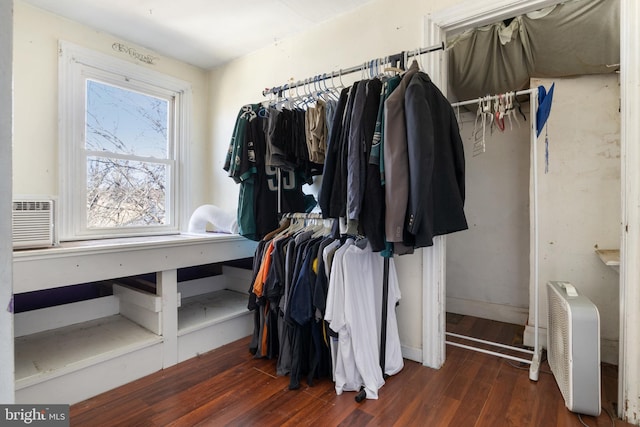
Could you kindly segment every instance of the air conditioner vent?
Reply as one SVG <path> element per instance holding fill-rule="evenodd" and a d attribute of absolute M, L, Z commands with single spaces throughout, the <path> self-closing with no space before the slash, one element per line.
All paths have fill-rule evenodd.
<path fill-rule="evenodd" d="M 12 211 L 12 227 L 13 249 L 20 249 L 46 247 L 53 246 L 54 242 L 54 232 L 53 228 L 54 220 L 54 205 L 52 200 L 14 200 Z"/>

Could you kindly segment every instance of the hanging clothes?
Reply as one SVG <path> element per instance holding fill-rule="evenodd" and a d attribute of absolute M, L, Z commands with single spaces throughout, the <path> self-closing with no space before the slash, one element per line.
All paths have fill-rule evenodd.
<path fill-rule="evenodd" d="M 392 254 L 412 253 L 414 248 L 432 245 L 434 236 L 467 228 L 464 212 L 464 156 L 455 116 L 447 100 L 414 61 L 410 69 L 399 76 L 381 76 L 355 82 L 350 88 L 343 88 L 334 103 L 311 97 L 302 98 L 297 108 L 271 108 L 252 115 L 253 107 L 239 114 L 230 148 L 231 158 L 247 149 L 239 141 L 250 139 L 250 147 L 256 157 L 264 153 L 264 166 L 308 178 L 322 172 L 323 178 L 318 197 L 322 218 L 334 218 L 332 232 L 295 221 L 275 232 L 255 231 L 262 236 L 254 256 L 254 277 L 250 287 L 249 308 L 255 312 L 251 352 L 257 357 L 277 358 L 276 374 L 290 376 L 289 389 L 298 389 L 303 379 L 311 386 L 316 378 L 328 376 L 335 382 L 336 393 L 363 390 L 367 398 L 376 399 L 385 375 L 392 375 L 404 368 L 395 310 L 401 295 Z M 381 337 L 384 310 L 386 333 L 384 344 Z M 239 182 L 252 182 L 241 173 Z M 380 361 L 381 344 L 385 352 L 384 360 Z M 383 301 L 383 286 L 387 289 L 387 299 Z M 230 176 L 236 169 L 231 165 Z"/>
<path fill-rule="evenodd" d="M 351 220 L 359 220 L 362 209 L 362 205 L 365 195 L 367 168 L 372 145 L 382 84 L 380 80 L 376 78 L 363 82 L 360 86 L 354 102 L 348 145 L 348 154 L 347 177 L 348 184 L 347 199 L 347 217 Z"/>
<path fill-rule="evenodd" d="M 301 377 L 306 376 L 308 385 L 312 385 L 315 378 L 330 376 L 331 368 L 328 335 L 323 318 L 327 287 L 324 283 L 329 283 L 323 268 L 318 268 L 321 250 L 335 239 L 327 236 L 314 237 L 315 229 L 304 229 L 298 230 L 293 229 L 275 236 L 269 241 L 260 241 L 254 256 L 254 278 L 250 289 L 249 308 L 254 310 L 254 332 L 250 348 L 255 357 L 278 358 L 276 369 L 278 375 L 290 375 L 289 389 L 299 389 Z"/>
<path fill-rule="evenodd" d="M 334 358 L 334 373 L 336 394 L 340 394 L 344 391 L 359 391 L 362 386 L 365 390 L 367 399 L 377 399 L 379 389 L 384 383 L 379 361 L 382 302 L 383 258 L 373 252 L 368 244 L 361 248 L 353 239 L 349 239 L 335 253 L 332 263 L 325 318 L 329 323 L 329 327 L 338 334 L 338 339 L 332 341 Z M 403 367 L 403 362 L 395 312 L 395 305 L 400 301 L 400 292 L 393 260 L 390 260 L 388 309 L 390 314 L 387 319 L 387 333 L 385 347 L 386 354 L 384 372 L 389 375 L 397 374 Z"/>
<path fill-rule="evenodd" d="M 346 88 L 341 91 L 339 99 L 334 112 L 332 124 L 329 129 L 329 139 L 325 161 L 323 178 L 318 198 L 323 217 L 330 218 L 330 213 L 331 199 L 335 180 L 341 157 L 341 140 L 343 120 L 348 102 L 348 95 L 351 90 Z"/>
<path fill-rule="evenodd" d="M 336 164 L 334 168 L 335 173 L 332 182 L 332 186 L 329 192 L 329 201 L 327 217 L 334 218 L 346 217 L 347 184 L 348 142 L 353 108 L 360 82 L 355 82 L 351 87 L 348 93 L 347 102 L 341 120 L 340 133 L 337 137 L 337 143 L 334 149 L 336 154 L 335 159 Z"/>
<path fill-rule="evenodd" d="M 385 210 L 381 207 L 385 206 L 385 195 L 384 188 L 385 184 L 384 175 L 384 104 L 386 100 L 400 82 L 401 78 L 396 75 L 384 81 L 381 91 L 369 160 L 367 167 L 365 196 L 363 200 L 362 214 L 360 220 L 363 232 L 368 239 L 374 252 L 383 251 L 383 256 L 390 256 L 392 252 L 392 245 L 385 239 Z"/>
<path fill-rule="evenodd" d="M 455 115 L 449 103 L 427 75 L 419 70 L 417 61 L 413 61 L 412 65 L 404 74 L 381 80 L 377 78 L 355 82 L 346 94 L 342 92 L 338 108 L 342 115 L 335 118 L 333 128 L 335 132 L 330 140 L 320 196 L 320 206 L 324 217 L 341 219 L 342 234 L 358 233 L 369 238 L 373 250 L 387 256 L 413 253 L 414 249 L 433 245 L 433 237 L 463 230 L 468 228 L 464 211 L 464 153 Z"/>
<path fill-rule="evenodd" d="M 314 169 L 309 165 L 304 134 L 304 116 L 294 111 L 276 116 L 282 119 L 283 127 L 279 133 L 269 119 L 269 110 L 260 104 L 250 104 L 242 107 L 238 115 L 224 165 L 224 169 L 240 186 L 237 217 L 240 235 L 258 241 L 267 233 L 276 228 L 278 224 L 278 214 L 282 212 L 308 212 L 317 204 L 313 195 L 305 195 L 302 190 L 302 184 L 311 182 L 309 173 Z M 297 156 L 292 169 L 283 168 L 279 170 L 268 163 L 279 157 L 272 149 L 267 157 L 267 134 L 271 144 L 277 148 L 286 150 L 292 148 L 294 144 L 285 145 L 282 141 L 294 140 Z M 298 123 L 287 128 L 288 119 L 292 123 Z M 282 203 L 278 207 L 278 192 Z"/>
<path fill-rule="evenodd" d="M 409 242 L 415 247 L 433 246 L 433 237 L 468 229 L 464 211 L 465 189 L 465 166 L 464 151 L 455 114 L 449 102 L 426 74 L 422 72 L 416 72 L 406 88 L 405 99 L 409 185 L 409 191 L 405 227 L 410 237 Z"/>
<path fill-rule="evenodd" d="M 327 103 L 323 100 L 320 99 L 316 101 L 316 105 L 309 107 L 306 111 L 306 115 L 305 128 L 310 162 L 317 164 L 324 164 L 324 158 L 325 158 L 327 134 L 326 113 Z"/>
<path fill-rule="evenodd" d="M 254 310 L 254 332 L 250 348 L 255 357 L 277 358 L 276 375 L 290 375 L 289 390 L 298 389 L 303 378 L 311 386 L 316 378 L 330 378 L 336 382 L 336 392 L 357 391 L 364 387 L 368 398 L 377 399 L 377 392 L 384 382 L 379 365 L 383 275 L 383 258 L 373 252 L 367 240 L 345 239 L 344 243 L 330 236 L 328 228 L 319 235 L 317 226 L 299 228 L 294 224 L 290 229 L 258 244 L 254 258 L 254 277 L 250 289 L 249 309 Z M 394 308 L 401 298 L 393 259 L 389 260 L 387 336 L 385 346 L 386 357 L 384 371 L 389 376 L 402 370 L 403 362 Z"/>
<path fill-rule="evenodd" d="M 412 243 L 404 231 L 409 190 L 409 160 L 407 152 L 407 127 L 405 117 L 404 97 L 406 89 L 414 74 L 418 72 L 418 63 L 414 61 L 408 71 L 403 75 L 399 85 L 389 96 L 385 102 L 385 110 L 384 114 L 385 124 L 384 130 L 385 134 L 384 159 L 385 165 L 385 233 L 387 241 L 394 242 L 395 253 L 403 253 L 410 252 Z M 398 250 L 405 240 L 407 249 Z"/>

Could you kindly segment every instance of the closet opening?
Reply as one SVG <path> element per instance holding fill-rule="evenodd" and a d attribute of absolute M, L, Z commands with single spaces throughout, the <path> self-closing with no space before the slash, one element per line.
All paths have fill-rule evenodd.
<path fill-rule="evenodd" d="M 545 284 L 551 280 L 569 280 L 598 307 L 601 317 L 601 355 L 603 363 L 618 364 L 618 300 L 619 278 L 617 272 L 602 262 L 597 251 L 620 248 L 620 170 L 619 59 L 619 5 L 617 1 L 586 2 L 575 0 L 456 34 L 448 33 L 448 95 L 451 100 L 465 100 L 542 85 L 547 91 L 555 83 L 551 114 L 535 145 L 538 157 L 539 264 L 538 268 L 540 341 L 545 347 L 547 319 Z M 460 128 L 466 155 L 466 195 L 465 210 L 470 230 L 448 236 L 446 247 L 446 292 L 447 332 L 465 331 L 473 336 L 473 328 L 492 328 L 498 341 L 517 346 L 532 347 L 534 318 L 533 271 L 533 241 L 535 234 L 532 210 L 532 153 L 529 135 L 531 116 L 526 99 L 520 99 L 523 112 L 501 123 L 493 122 L 485 128 L 483 145 L 482 119 L 475 108 L 459 111 Z M 486 319 L 486 323 L 465 326 L 465 315 Z M 516 332 L 507 325 L 521 325 Z"/>

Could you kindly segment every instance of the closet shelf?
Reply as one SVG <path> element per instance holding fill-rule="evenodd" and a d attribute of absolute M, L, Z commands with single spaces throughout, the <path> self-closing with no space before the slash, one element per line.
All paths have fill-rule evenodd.
<path fill-rule="evenodd" d="M 251 313 L 247 308 L 248 299 L 248 295 L 235 291 L 225 289 L 182 299 L 178 312 L 178 334 L 179 336 L 242 316 Z"/>
<path fill-rule="evenodd" d="M 36 384 L 113 359 L 119 356 L 161 343 L 163 338 L 116 313 L 116 315 L 106 317 L 20 337 L 15 338 L 15 373 L 17 390 Z"/>
<path fill-rule="evenodd" d="M 600 249 L 596 251 L 596 255 L 597 254 L 604 264 L 610 267 L 619 272 L 620 260 L 620 251 L 617 249 Z"/>

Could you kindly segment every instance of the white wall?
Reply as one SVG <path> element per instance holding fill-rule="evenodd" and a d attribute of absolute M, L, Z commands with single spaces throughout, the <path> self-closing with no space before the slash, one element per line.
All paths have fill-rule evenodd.
<path fill-rule="evenodd" d="M 245 103 L 264 100 L 261 93 L 264 88 L 285 83 L 290 78 L 301 79 L 358 64 L 370 59 L 420 47 L 423 36 L 423 17 L 429 13 L 449 6 L 452 2 L 444 0 L 422 1 L 408 0 L 401 6 L 390 0 L 380 0 L 311 30 L 304 35 L 275 42 L 270 46 L 208 73 L 196 68 L 153 53 L 159 58 L 153 68 L 192 83 L 194 97 L 191 163 L 192 201 L 194 207 L 203 203 L 213 203 L 233 211 L 237 205 L 238 186 L 228 178 L 222 168 L 237 111 Z M 110 49 L 114 41 L 127 42 L 40 10 L 17 0 L 15 5 L 14 34 L 15 115 L 14 119 L 13 190 L 15 194 L 58 195 L 57 58 L 58 38 L 106 53 L 118 55 Z M 398 314 L 403 345 L 419 354 L 422 346 L 421 320 L 422 316 L 422 258 L 420 250 L 415 256 L 397 259 L 403 298 Z M 352 75 L 343 79 L 347 85 L 359 76 Z M 144 48 L 132 46 L 147 54 Z"/>
<path fill-rule="evenodd" d="M 601 352 L 603 362 L 618 364 L 619 312 L 619 274 L 603 263 L 595 253 L 595 249 L 618 249 L 620 245 L 621 214 L 619 81 L 617 74 L 605 75 L 557 79 L 533 79 L 532 85 L 543 85 L 548 88 L 555 81 L 555 91 L 551 113 L 548 124 L 549 144 L 549 173 L 544 173 L 544 132 L 538 145 L 539 167 L 540 262 L 539 281 L 541 285 L 540 308 L 540 326 L 547 327 L 546 282 L 552 280 L 563 280 L 572 282 L 579 292 L 592 300 L 599 310 L 601 322 Z"/>
<path fill-rule="evenodd" d="M 12 164 L 11 160 L 12 146 L 12 50 L 13 20 L 13 1 L 2 1 L 0 5 L 0 100 L 0 157 L 0 237 L 0 269 L 0 344 L 0 399 L 0 403 L 8 404 L 14 402 L 14 364 L 13 315 L 9 308 L 12 295 L 12 246 L 11 239 L 5 236 L 11 236 L 11 202 L 12 198 L 11 177 Z"/>
<path fill-rule="evenodd" d="M 449 236 L 447 240 L 447 311 L 518 324 L 525 324 L 528 315 L 529 295 L 529 206 L 530 121 L 527 105 L 522 107 L 528 117 L 526 123 L 521 116 L 511 124 L 506 120 L 504 133 L 496 127 L 492 132 L 487 128 L 485 140 L 486 152 L 473 156 L 474 140 L 475 112 L 461 115 L 461 134 L 465 149 L 466 171 L 466 196 L 465 209 L 469 230 Z"/>
<path fill-rule="evenodd" d="M 212 128 L 211 127 L 213 178 L 212 198 L 214 203 L 229 209 L 236 209 L 238 188 L 222 169 L 237 112 L 243 104 L 265 100 L 261 93 L 266 88 L 284 84 L 291 78 L 298 80 L 356 65 L 377 57 L 381 57 L 420 47 L 423 39 L 423 16 L 456 3 L 455 1 L 439 0 L 424 1 L 407 0 L 400 3 L 390 0 L 380 0 L 364 6 L 355 11 L 311 29 L 305 34 L 277 42 L 268 47 L 212 71 L 210 75 L 210 89 Z M 396 257 L 402 297 L 398 311 L 399 329 L 406 356 L 421 360 L 422 339 L 422 251 L 418 250 L 415 255 Z M 359 78 L 359 74 L 355 73 L 342 79 L 346 85 Z"/>
<path fill-rule="evenodd" d="M 159 71 L 191 83 L 193 91 L 190 174 L 192 185 L 191 196 L 193 207 L 208 202 L 206 195 L 210 193 L 208 174 L 209 143 L 207 139 L 208 119 L 207 109 L 208 83 L 206 71 L 154 53 L 103 32 L 98 31 L 38 9 L 18 0 L 15 4 L 14 35 L 14 84 L 15 92 L 13 161 L 14 165 L 14 194 L 58 196 L 58 40 L 62 39 Z M 112 50 L 113 42 L 123 43 L 143 53 L 148 53 L 156 57 L 155 65 L 149 65 L 133 59 L 125 54 Z"/>

